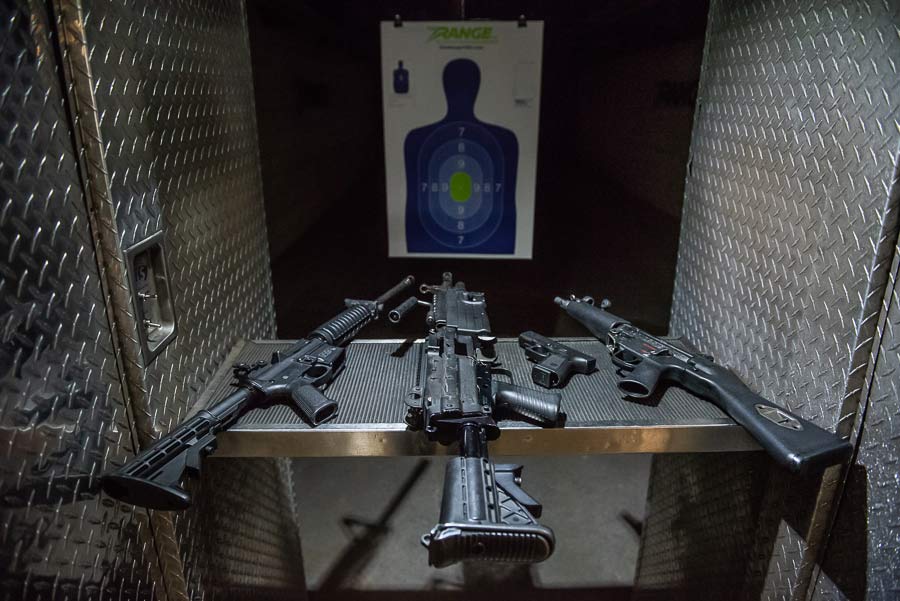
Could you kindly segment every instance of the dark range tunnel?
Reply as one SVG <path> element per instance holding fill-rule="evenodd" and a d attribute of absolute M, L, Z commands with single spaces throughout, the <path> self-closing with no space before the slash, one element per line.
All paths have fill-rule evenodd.
<path fill-rule="evenodd" d="M 479 2 L 418 4 L 398 2 L 281 2 L 269 0 L 248 3 L 248 17 L 278 333 L 283 338 L 299 338 L 330 316 L 344 295 L 358 296 L 379 292 L 402 274 L 413 273 L 420 282 L 437 283 L 443 271 L 451 271 L 472 290 L 487 291 L 492 327 L 498 336 L 514 336 L 528 328 L 548 335 L 582 335 L 583 329 L 560 313 L 551 300 L 559 294 L 588 294 L 611 299 L 619 313 L 654 333 L 666 333 L 673 285 L 682 197 L 707 10 L 706 2 L 679 4 L 651 1 L 628 3 Z M 378 22 L 399 16 L 411 20 L 460 19 L 462 10 L 466 19 L 516 19 L 520 15 L 545 21 L 533 260 L 388 258 Z M 421 315 L 412 314 L 396 327 L 380 321 L 367 330 L 366 337 L 418 337 L 425 331 Z"/>
<path fill-rule="evenodd" d="M 563 315 L 551 299 L 568 292 L 610 297 L 619 313 L 655 333 L 667 332 L 674 276 L 684 182 L 708 7 L 706 1 L 679 5 L 651 0 L 633 3 L 469 2 L 290 2 L 267 0 L 247 3 L 264 190 L 279 338 L 299 338 L 332 315 L 344 296 L 375 294 L 408 272 L 424 283 L 439 283 L 442 271 L 451 271 L 471 289 L 486 292 L 491 325 L 498 336 L 514 336 L 528 329 L 555 336 L 586 335 L 579 325 Z M 381 20 L 517 19 L 521 15 L 545 22 L 533 260 L 388 258 L 379 27 Z M 528 490 L 554 509 L 545 519 L 559 535 L 559 548 L 547 563 L 527 569 L 426 568 L 417 540 L 434 516 L 418 509 L 439 505 L 444 460 L 434 459 L 419 483 L 404 484 L 404 470 L 412 469 L 414 459 L 303 459 L 294 461 L 306 574 L 312 598 L 491 598 L 498 590 L 515 589 L 522 598 L 625 599 L 630 597 L 650 462 L 648 456 L 526 457 Z M 417 338 L 426 333 L 423 313 L 413 312 L 397 326 L 380 320 L 365 329 L 368 338 Z M 553 478 L 560 470 L 586 485 L 574 488 Z M 602 533 L 604 545 L 582 532 Z M 597 507 L 584 512 L 586 498 Z"/>

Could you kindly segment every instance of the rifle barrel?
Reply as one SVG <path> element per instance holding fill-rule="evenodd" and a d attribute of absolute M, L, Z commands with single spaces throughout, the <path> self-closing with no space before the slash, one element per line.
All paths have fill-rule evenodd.
<path fill-rule="evenodd" d="M 376 304 L 382 305 L 408 287 L 414 284 L 415 280 L 412 275 L 409 275 L 402 280 L 375 300 Z"/>

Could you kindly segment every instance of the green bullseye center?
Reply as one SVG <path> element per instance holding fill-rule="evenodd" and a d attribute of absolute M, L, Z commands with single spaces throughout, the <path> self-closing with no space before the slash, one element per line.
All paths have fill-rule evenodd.
<path fill-rule="evenodd" d="M 450 195 L 453 200 L 457 202 L 465 202 L 471 197 L 472 189 L 472 183 L 471 176 L 465 172 L 459 171 L 452 174 L 450 178 Z"/>

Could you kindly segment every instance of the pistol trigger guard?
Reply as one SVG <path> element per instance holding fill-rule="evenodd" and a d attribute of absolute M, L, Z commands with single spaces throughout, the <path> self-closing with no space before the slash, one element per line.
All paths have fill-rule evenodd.
<path fill-rule="evenodd" d="M 623 371 L 627 372 L 631 371 L 636 367 L 637 363 L 629 363 L 615 356 L 611 356 L 611 361 L 617 369 L 617 371 Z"/>
<path fill-rule="evenodd" d="M 532 361 L 535 362 L 545 359 L 551 355 L 550 351 L 545 347 L 541 345 L 534 345 L 525 348 L 525 353 L 527 358 Z"/>
<path fill-rule="evenodd" d="M 619 347 L 610 352 L 610 359 L 613 364 L 620 369 L 627 371 L 631 371 L 637 367 L 643 359 L 643 358 Z"/>

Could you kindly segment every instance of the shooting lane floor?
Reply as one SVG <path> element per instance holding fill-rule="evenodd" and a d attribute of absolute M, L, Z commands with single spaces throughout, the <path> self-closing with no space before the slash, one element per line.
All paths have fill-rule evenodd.
<path fill-rule="evenodd" d="M 557 545 L 553 557 L 530 568 L 492 565 L 485 569 L 458 565 L 439 570 L 427 566 L 427 552 L 419 543 L 419 537 L 433 527 L 439 513 L 445 458 L 433 456 L 424 472 L 389 518 L 387 532 L 368 554 L 364 550 L 358 562 L 341 560 L 352 553 L 353 542 L 341 522 L 347 517 L 376 521 L 415 469 L 419 458 L 315 458 L 295 459 L 293 469 L 307 580 L 314 599 L 340 598 L 339 589 L 365 590 L 367 595 L 387 599 L 426 599 L 425 591 L 445 591 L 451 598 L 470 599 L 482 590 L 487 598 L 497 599 L 497 589 L 517 591 L 517 599 L 552 598 L 605 600 L 629 598 L 639 547 L 639 535 L 633 522 L 642 520 L 650 465 L 650 455 L 552 457 L 495 457 L 496 461 L 523 463 L 523 488 L 543 503 L 544 512 L 540 522 L 554 529 Z"/>

